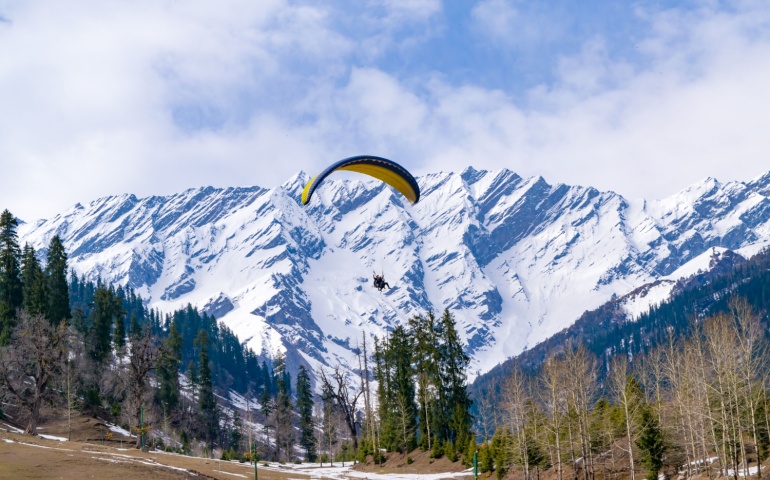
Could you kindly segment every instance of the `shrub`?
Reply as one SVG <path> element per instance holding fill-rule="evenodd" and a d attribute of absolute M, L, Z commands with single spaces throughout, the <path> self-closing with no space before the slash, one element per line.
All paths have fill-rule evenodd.
<path fill-rule="evenodd" d="M 457 462 L 457 456 L 456 451 L 454 445 L 451 441 L 446 441 L 443 446 L 443 451 L 445 456 L 452 462 Z"/>
<path fill-rule="evenodd" d="M 434 441 L 432 444 L 432 448 L 430 456 L 432 458 L 440 458 L 444 453 L 443 449 L 443 445 L 438 441 Z"/>

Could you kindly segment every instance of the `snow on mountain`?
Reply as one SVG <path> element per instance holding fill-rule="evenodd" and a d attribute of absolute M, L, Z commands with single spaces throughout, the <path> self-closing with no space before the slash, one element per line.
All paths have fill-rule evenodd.
<path fill-rule="evenodd" d="M 257 352 L 284 350 L 292 358 L 316 365 L 350 364 L 362 336 L 382 335 L 414 314 L 447 308 L 455 313 L 460 331 L 468 343 L 474 373 L 484 371 L 570 325 L 584 311 L 650 283 L 659 282 L 652 293 L 627 308 L 635 315 L 667 295 L 664 287 L 679 268 L 715 247 L 734 250 L 770 241 L 770 173 L 752 181 L 722 184 L 709 178 L 663 200 L 630 202 L 617 194 L 580 186 L 550 185 L 541 177 L 525 179 L 508 170 L 480 171 L 470 168 L 460 173 L 435 173 L 419 178 L 422 200 L 414 207 L 385 185 L 359 177 L 326 180 L 307 208 L 299 205 L 298 196 L 308 176 L 301 172 L 276 188 L 196 188 L 174 195 L 138 199 L 132 195 L 111 196 L 75 206 L 51 219 L 20 226 L 21 238 L 43 251 L 54 233 L 62 237 L 68 249 L 71 265 L 79 274 L 133 286 L 156 307 L 168 311 L 191 303 L 215 315 Z M 383 272 L 393 288 L 380 293 L 371 286 L 372 271 Z"/>
<path fill-rule="evenodd" d="M 712 270 L 725 252 L 731 251 L 722 247 L 712 247 L 712 249 L 705 251 L 678 268 L 673 272 L 650 283 L 641 286 L 623 296 L 619 300 L 620 307 L 625 310 L 628 320 L 634 321 L 649 311 L 651 307 L 659 305 L 670 297 L 676 286 L 678 281 L 687 279 L 695 275 Z"/>

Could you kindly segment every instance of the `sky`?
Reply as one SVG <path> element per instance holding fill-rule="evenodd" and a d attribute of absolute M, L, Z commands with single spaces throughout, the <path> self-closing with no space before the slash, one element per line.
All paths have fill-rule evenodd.
<path fill-rule="evenodd" d="M 363 153 L 389 157 L 418 175 L 439 171 L 509 168 L 523 176 L 541 175 L 551 183 L 590 185 L 632 198 L 662 198 L 706 177 L 747 181 L 770 169 L 770 1 L 660 0 L 479 0 L 370 0 L 366 1 L 206 0 L 0 0 L 0 206 L 26 221 L 51 217 L 75 204 L 114 194 L 165 195 L 200 186 L 277 186 L 301 170 L 312 173 L 341 158 Z"/>

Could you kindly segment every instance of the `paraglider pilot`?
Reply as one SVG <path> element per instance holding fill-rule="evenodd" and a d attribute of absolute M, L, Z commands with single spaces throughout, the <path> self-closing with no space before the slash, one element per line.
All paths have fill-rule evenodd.
<path fill-rule="evenodd" d="M 374 284 L 375 288 L 376 288 L 380 291 L 387 287 L 388 289 L 392 288 L 390 286 L 385 280 L 383 275 L 379 275 L 375 273 L 373 273 Z"/>

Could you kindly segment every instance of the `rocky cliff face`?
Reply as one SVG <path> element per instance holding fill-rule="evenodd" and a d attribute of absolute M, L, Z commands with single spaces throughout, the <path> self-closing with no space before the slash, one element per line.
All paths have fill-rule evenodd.
<path fill-rule="evenodd" d="M 170 310 L 191 303 L 215 315 L 257 351 L 287 349 L 311 364 L 349 363 L 362 336 L 382 335 L 395 324 L 427 309 L 453 311 L 469 348 L 474 372 L 481 372 L 570 325 L 583 311 L 674 273 L 715 246 L 736 249 L 770 240 L 770 173 L 747 183 L 722 183 L 710 178 L 664 200 L 631 202 L 618 195 L 588 187 L 548 184 L 542 177 L 525 179 L 510 171 L 480 171 L 469 168 L 461 173 L 435 173 L 419 179 L 423 199 L 413 207 L 388 187 L 374 181 L 342 179 L 325 182 L 307 208 L 299 205 L 298 196 L 307 177 L 302 172 L 277 188 L 197 188 L 166 197 L 114 196 L 75 206 L 51 219 L 22 225 L 20 237 L 42 251 L 52 236 L 59 233 L 68 249 L 71 267 L 80 274 L 132 286 L 160 310 Z M 372 271 L 383 272 L 393 288 L 380 294 L 371 285 Z"/>

